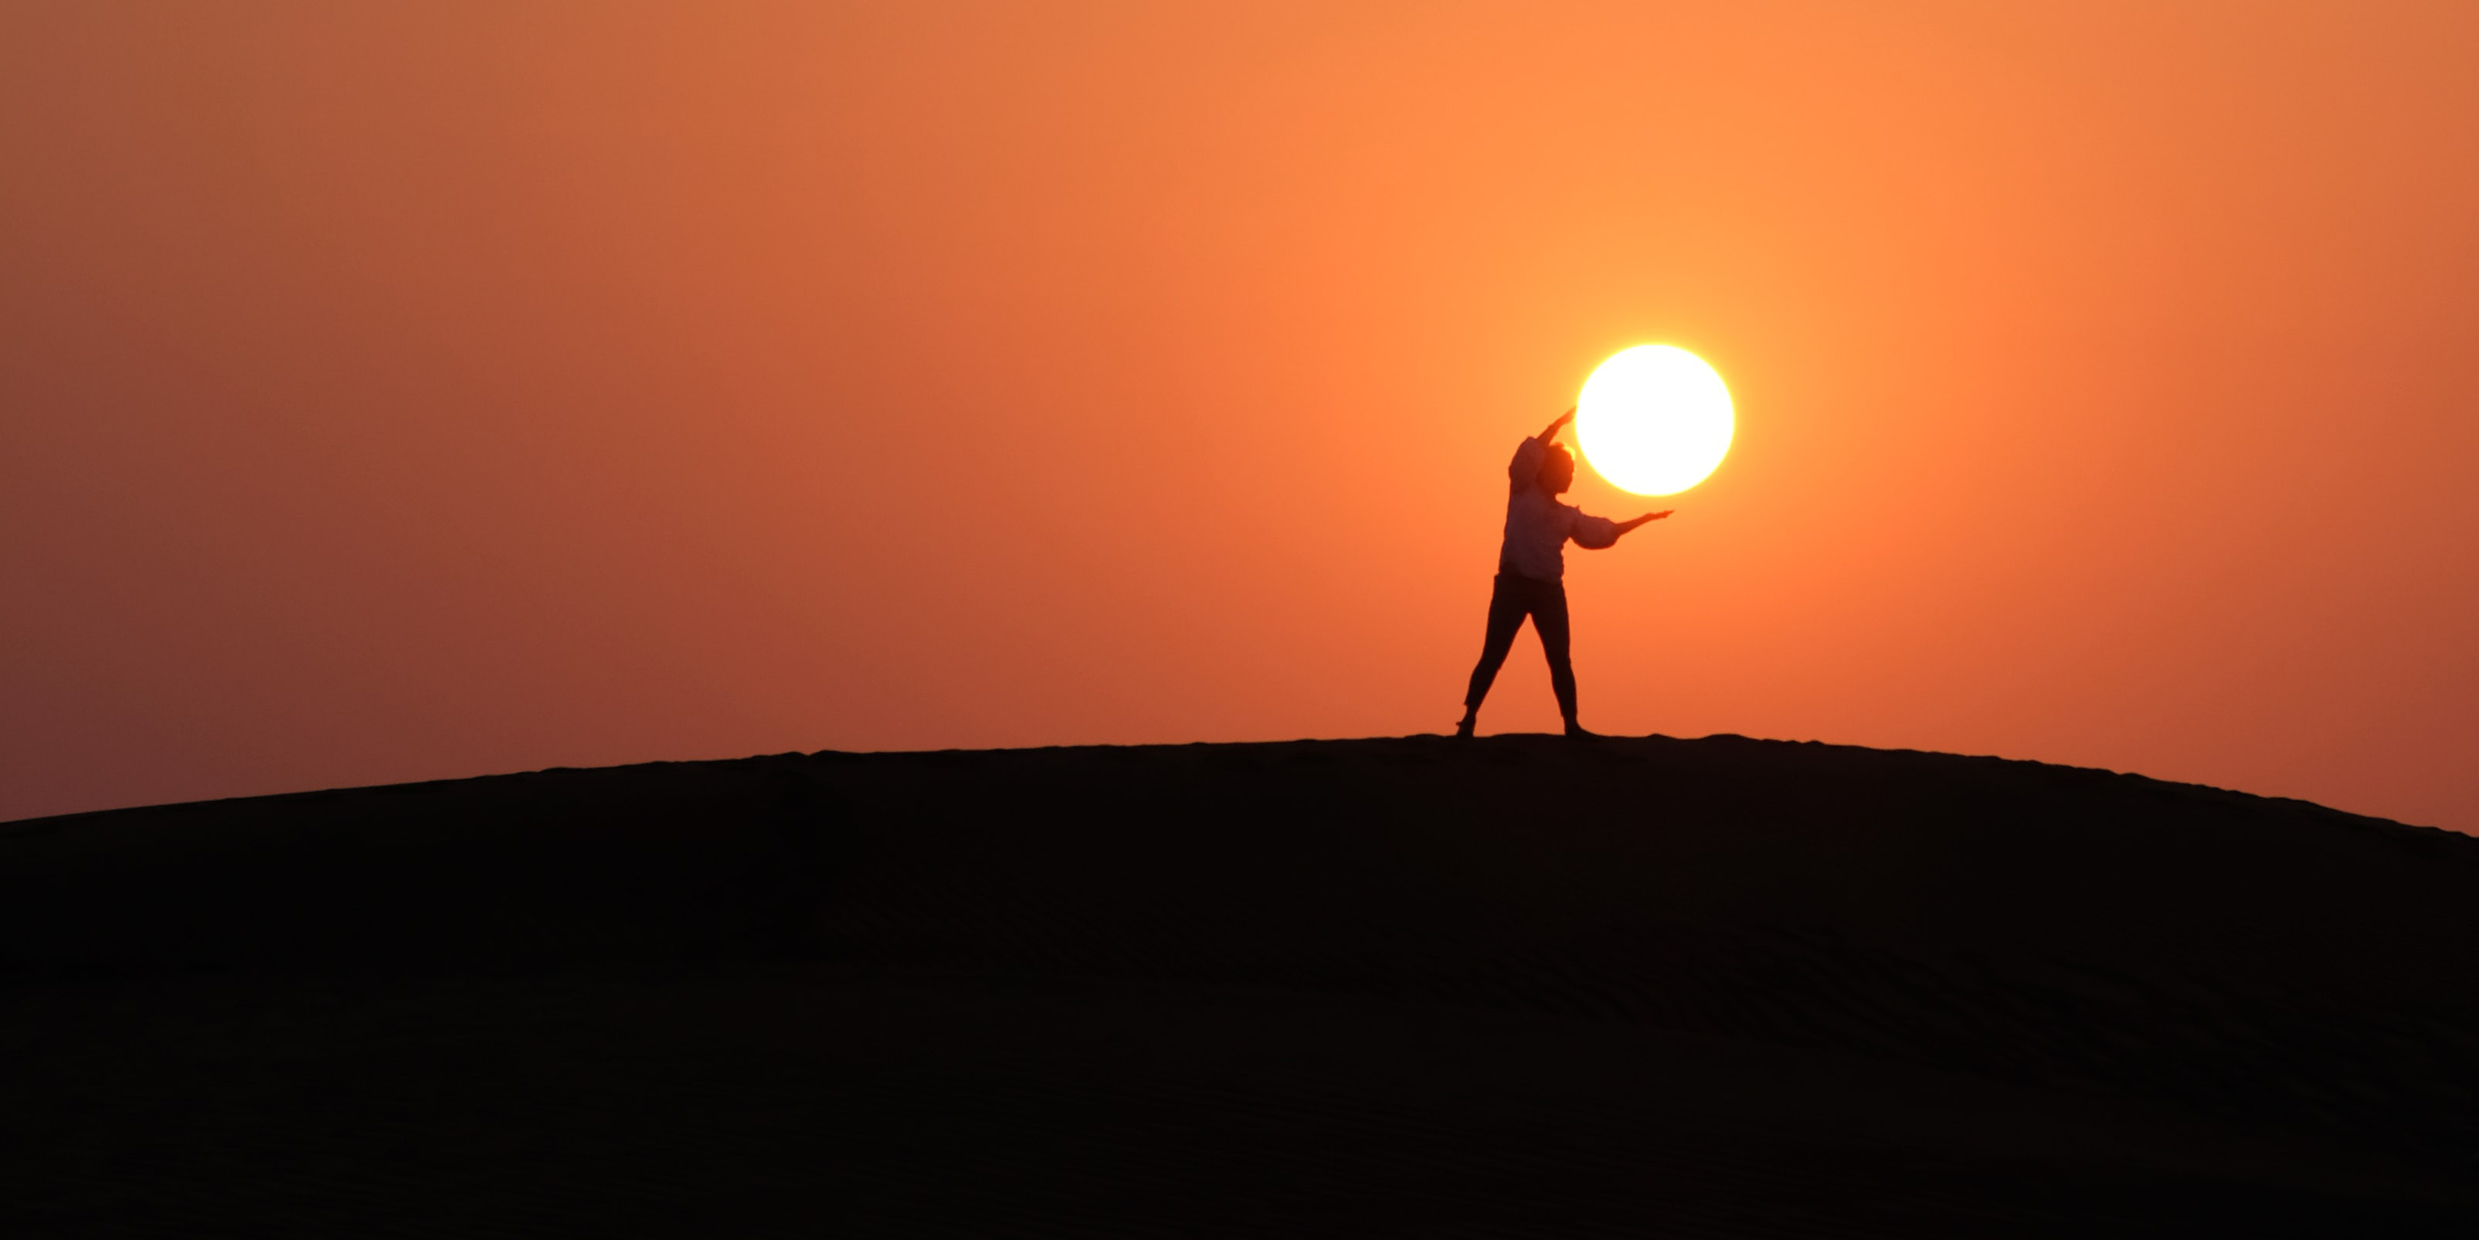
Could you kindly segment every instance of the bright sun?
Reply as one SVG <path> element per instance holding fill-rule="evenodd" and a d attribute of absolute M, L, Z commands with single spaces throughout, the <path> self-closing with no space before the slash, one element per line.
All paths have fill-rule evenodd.
<path fill-rule="evenodd" d="M 1602 363 L 1586 381 L 1577 403 L 1576 435 L 1585 455 L 1596 471 L 1616 486 L 1637 494 L 1666 495 L 1690 489 L 1708 476 L 1726 455 L 1735 429 L 1731 398 L 1720 376 L 1705 362 L 1685 350 L 1665 345 L 1645 345 L 1624 350 Z"/>

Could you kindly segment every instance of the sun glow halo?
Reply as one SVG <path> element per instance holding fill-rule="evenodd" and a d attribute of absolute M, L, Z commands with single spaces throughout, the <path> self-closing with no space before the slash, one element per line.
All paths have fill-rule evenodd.
<path fill-rule="evenodd" d="M 1624 490 L 1645 495 L 1668 495 L 1689 489 L 1708 477 L 1727 453 L 1735 428 L 1733 404 L 1723 380 L 1709 365 L 1687 351 L 1666 345 L 1645 345 L 1624 350 L 1602 363 L 1588 378 L 1577 401 L 1576 437 L 1587 459 L 1604 478 Z"/>

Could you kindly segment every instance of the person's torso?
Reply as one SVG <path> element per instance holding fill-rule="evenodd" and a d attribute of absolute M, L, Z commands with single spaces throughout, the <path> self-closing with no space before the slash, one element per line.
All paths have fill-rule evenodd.
<path fill-rule="evenodd" d="M 1501 566 L 1538 580 L 1560 580 L 1563 575 L 1563 545 L 1569 539 L 1578 510 L 1547 495 L 1536 486 L 1527 486 L 1510 493 L 1500 561 Z"/>

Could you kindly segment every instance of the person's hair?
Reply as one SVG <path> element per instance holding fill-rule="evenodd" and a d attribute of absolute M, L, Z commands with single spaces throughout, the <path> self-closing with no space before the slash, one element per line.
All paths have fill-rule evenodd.
<path fill-rule="evenodd" d="M 1548 466 L 1550 459 L 1562 463 L 1571 473 L 1575 464 L 1573 456 L 1564 445 L 1556 444 L 1546 445 L 1545 455 L 1548 459 L 1544 461 L 1544 467 Z"/>

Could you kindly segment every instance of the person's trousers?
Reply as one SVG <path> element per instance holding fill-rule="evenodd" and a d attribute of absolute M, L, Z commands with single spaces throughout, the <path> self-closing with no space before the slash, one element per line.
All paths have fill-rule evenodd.
<path fill-rule="evenodd" d="M 1569 615 L 1562 581 L 1540 581 L 1504 568 L 1496 576 L 1489 608 L 1484 647 L 1470 680 L 1465 703 L 1467 710 L 1476 710 L 1484 699 L 1509 652 L 1515 636 L 1528 616 L 1532 621 L 1548 661 L 1554 691 L 1563 717 L 1570 722 L 1577 717 L 1576 684 L 1570 661 Z"/>

